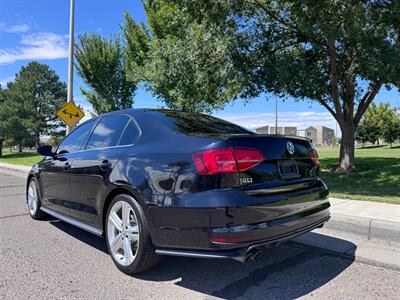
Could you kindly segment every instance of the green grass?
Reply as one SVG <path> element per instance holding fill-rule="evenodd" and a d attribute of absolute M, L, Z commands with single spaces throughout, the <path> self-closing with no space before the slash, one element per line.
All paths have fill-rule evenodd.
<path fill-rule="evenodd" d="M 3 155 L 0 159 L 0 162 L 12 164 L 28 166 L 32 166 L 43 158 L 43 156 L 38 155 L 35 150 L 24 150 L 23 152 L 19 152 L 15 150 L 11 152 L 10 151 L 3 148 Z"/>
<path fill-rule="evenodd" d="M 332 197 L 372 201 L 400 204 L 400 145 L 397 145 L 390 149 L 386 146 L 375 146 L 362 149 L 360 148 L 356 149 L 356 171 L 350 174 L 342 173 L 338 173 L 334 171 L 338 163 L 338 148 L 322 148 L 318 149 L 321 162 L 321 177 L 327 184 L 330 189 Z M 12 152 L 5 150 L 0 162 L 22 165 L 31 166 L 43 158 L 34 151 Z"/>
<path fill-rule="evenodd" d="M 400 204 L 400 145 L 396 145 L 391 149 L 385 145 L 383 146 L 374 146 L 356 149 L 356 171 L 348 174 L 344 173 L 338 173 L 334 171 L 338 163 L 338 148 L 322 148 L 318 149 L 321 162 L 321 172 L 320 176 L 327 184 L 331 192 L 332 197 L 372 201 Z"/>

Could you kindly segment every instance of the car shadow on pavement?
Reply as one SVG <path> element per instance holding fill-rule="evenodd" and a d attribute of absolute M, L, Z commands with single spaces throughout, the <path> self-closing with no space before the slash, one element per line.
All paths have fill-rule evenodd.
<path fill-rule="evenodd" d="M 75 238 L 94 248 L 103 252 L 108 255 L 108 250 L 104 239 L 102 238 L 87 232 L 69 224 L 59 220 L 54 219 L 56 220 L 51 221 L 50 224 L 61 230 L 66 233 Z"/>
<path fill-rule="evenodd" d="M 161 281 L 178 280 L 175 284 L 201 293 L 226 299 L 243 298 L 263 299 L 267 298 L 294 299 L 310 293 L 332 280 L 353 263 L 355 254 L 344 257 L 339 256 L 321 249 L 303 245 L 292 242 L 288 242 L 273 249 L 265 249 L 261 255 L 255 260 L 244 264 L 231 260 L 194 259 L 173 257 L 164 257 L 159 266 L 143 274 L 135 275 L 136 278 L 154 281 Z M 344 242 L 355 247 L 351 242 L 336 239 L 340 243 Z"/>
<path fill-rule="evenodd" d="M 338 276 L 353 263 L 356 246 L 348 241 L 326 236 L 316 233 L 312 233 L 315 239 L 321 238 L 325 243 L 328 237 L 334 243 L 350 249 L 344 257 L 328 251 L 290 241 L 272 249 L 265 248 L 256 260 L 245 263 L 227 259 L 216 260 L 208 259 L 198 259 L 182 257 L 164 256 L 159 265 L 146 272 L 131 276 L 138 279 L 157 282 L 173 281 L 175 285 L 207 295 L 221 298 L 230 299 L 241 297 L 248 298 L 269 298 L 292 299 L 309 294 Z M 108 253 L 104 239 L 93 235 L 61 221 L 50 221 L 52 225 L 81 241 L 103 252 Z M 162 291 L 160 293 L 162 299 Z"/>

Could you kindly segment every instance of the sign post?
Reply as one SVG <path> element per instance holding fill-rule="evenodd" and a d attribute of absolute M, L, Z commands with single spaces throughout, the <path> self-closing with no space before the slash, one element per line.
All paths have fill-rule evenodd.
<path fill-rule="evenodd" d="M 70 14 L 69 35 L 69 48 L 68 69 L 68 84 L 67 99 L 67 103 L 72 103 L 73 101 L 73 74 L 74 42 L 74 0 L 70 0 Z M 67 126 L 66 131 L 67 136 L 71 130 L 71 126 Z"/>

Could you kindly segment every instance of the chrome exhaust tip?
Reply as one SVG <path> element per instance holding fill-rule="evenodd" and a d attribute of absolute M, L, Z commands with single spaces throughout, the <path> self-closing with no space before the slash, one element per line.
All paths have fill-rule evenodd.
<path fill-rule="evenodd" d="M 261 251 L 257 249 L 252 249 L 243 256 L 238 257 L 234 257 L 233 259 L 242 263 L 245 263 L 256 259 L 261 253 Z"/>

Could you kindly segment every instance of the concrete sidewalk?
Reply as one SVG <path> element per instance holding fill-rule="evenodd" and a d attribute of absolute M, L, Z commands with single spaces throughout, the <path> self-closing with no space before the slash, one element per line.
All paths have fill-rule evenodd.
<path fill-rule="evenodd" d="M 340 214 L 340 215 L 364 218 L 377 221 L 382 220 L 389 221 L 400 222 L 400 205 L 394 204 L 373 202 L 367 201 L 358 201 L 334 198 L 330 198 L 331 208 L 330 210 L 332 214 Z"/>
<path fill-rule="evenodd" d="M 356 260 L 400 270 L 400 205 L 374 202 L 330 198 L 331 208 L 331 220 L 322 228 L 296 238 L 293 241 L 310 246 L 321 248 L 334 253 L 356 259 Z M 0 163 L 0 171 L 16 176 L 25 178 L 30 169 L 30 167 Z"/>

